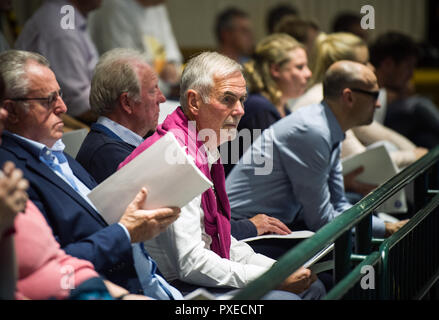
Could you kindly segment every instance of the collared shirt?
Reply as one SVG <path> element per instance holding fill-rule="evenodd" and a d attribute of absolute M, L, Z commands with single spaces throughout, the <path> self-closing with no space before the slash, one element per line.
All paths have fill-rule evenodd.
<path fill-rule="evenodd" d="M 181 209 L 180 217 L 162 233 L 153 239 L 145 242 L 148 251 L 157 262 L 162 273 L 169 282 L 178 279 L 193 284 L 210 287 L 224 287 L 241 288 L 258 277 L 272 266 L 275 260 L 254 252 L 252 248 L 245 243 L 231 237 L 230 260 L 222 258 L 210 249 L 211 238 L 204 230 L 204 212 L 202 208 L 200 195 Z M 209 167 L 219 159 L 219 153 L 215 152 L 208 155 Z"/>
<path fill-rule="evenodd" d="M 37 52 L 46 57 L 50 62 L 50 67 L 54 71 L 63 93 L 63 98 L 68 108 L 67 113 L 73 116 L 77 116 L 89 110 L 89 97 L 92 74 L 98 60 L 98 54 L 94 45 L 86 29 L 86 19 L 68 0 L 46 0 L 42 5 L 26 23 L 16 42 L 15 47 L 18 49 Z M 68 15 L 72 12 L 74 13 L 73 29 L 67 27 Z M 73 11 L 62 11 L 67 6 L 73 7 Z"/>
<path fill-rule="evenodd" d="M 133 250 L 133 256 L 135 268 L 144 291 L 145 295 L 159 299 L 169 299 L 171 295 L 174 299 L 179 300 L 183 298 L 180 292 L 175 288 L 170 285 L 159 275 L 155 272 L 157 267 L 155 262 L 148 253 L 144 250 L 140 244 L 132 244 Z M 110 130 L 122 140 L 136 147 L 142 143 L 144 139 L 132 131 L 104 116 L 100 116 L 96 122 Z M 123 228 L 128 233 L 125 227 Z"/>
<path fill-rule="evenodd" d="M 96 122 L 104 126 L 110 130 L 125 142 L 136 147 L 140 145 L 144 140 L 143 137 L 140 136 L 134 132 L 116 122 L 115 122 L 108 118 L 104 116 L 100 116 Z"/>
<path fill-rule="evenodd" d="M 323 102 L 302 108 L 279 121 L 264 132 L 245 153 L 241 160 L 227 178 L 226 187 L 230 202 L 232 215 L 236 218 L 249 218 L 260 212 L 276 217 L 287 224 L 291 224 L 300 215 L 310 230 L 316 231 L 346 210 L 351 207 L 344 194 L 344 187 L 340 157 L 341 143 L 345 136 L 337 120 L 328 105 Z M 373 219 L 373 231 L 375 236 L 382 237 L 385 230 L 384 223 L 377 219 Z"/>
<path fill-rule="evenodd" d="M 47 161 L 53 161 L 54 164 L 60 166 L 65 175 L 54 169 L 48 165 L 49 168 L 58 176 L 62 179 L 74 189 L 97 211 L 99 211 L 96 208 L 87 196 L 90 190 L 82 181 L 75 176 L 70 167 L 67 161 L 62 163 L 60 163 L 57 157 L 52 152 L 63 152 L 65 146 L 61 139 L 55 142 L 51 149 L 45 145 L 41 143 L 21 136 L 17 134 L 5 131 L 6 134 L 12 135 L 18 139 L 24 141 L 32 146 L 37 150 L 38 150 L 38 154 L 34 154 L 40 159 L 46 159 L 46 161 L 41 161 L 47 165 Z M 73 183 L 65 176 L 67 175 L 73 179 Z"/>

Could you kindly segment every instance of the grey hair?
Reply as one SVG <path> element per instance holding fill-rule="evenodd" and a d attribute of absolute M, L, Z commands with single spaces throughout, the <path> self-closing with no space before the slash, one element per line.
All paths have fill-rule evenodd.
<path fill-rule="evenodd" d="M 334 62 L 338 65 L 335 67 L 330 67 L 325 73 L 323 80 L 323 92 L 324 98 L 333 99 L 339 97 L 344 89 L 353 86 L 364 84 L 364 80 L 362 78 L 362 73 L 360 69 L 363 65 L 352 61 L 345 61 L 341 62 Z"/>
<path fill-rule="evenodd" d="M 135 63 L 147 63 L 146 56 L 134 49 L 122 48 L 117 48 L 109 51 L 102 55 L 95 69 L 91 83 L 90 98 L 90 105 L 92 110 L 99 115 L 105 115 L 110 113 L 116 108 L 118 99 L 121 94 L 126 92 L 131 99 L 140 100 L 141 85 L 135 67 Z"/>
<path fill-rule="evenodd" d="M 180 103 L 183 109 L 187 110 L 187 94 L 190 89 L 197 91 L 200 95 L 204 103 L 208 103 L 209 101 L 211 91 L 214 85 L 214 78 L 224 78 L 234 73 L 239 72 L 242 74 L 243 69 L 241 65 L 235 61 L 227 57 L 216 52 L 204 52 L 190 59 L 183 71 L 180 86 Z"/>
<path fill-rule="evenodd" d="M 49 68 L 50 66 L 49 61 L 44 57 L 38 53 L 19 50 L 7 50 L 0 54 L 0 73 L 5 83 L 5 98 L 14 98 L 25 97 L 29 91 L 29 80 L 26 74 L 26 66 L 28 62 L 33 61 L 41 65 Z M 27 105 L 24 101 L 22 105 L 27 106 Z"/>

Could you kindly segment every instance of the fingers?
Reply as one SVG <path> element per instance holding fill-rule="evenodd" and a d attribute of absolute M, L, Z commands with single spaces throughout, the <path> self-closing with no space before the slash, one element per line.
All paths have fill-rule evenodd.
<path fill-rule="evenodd" d="M 280 234 L 289 234 L 293 232 L 282 222 L 276 218 L 272 218 L 272 216 L 269 221 L 275 228 L 279 230 L 277 233 Z"/>
<path fill-rule="evenodd" d="M 129 205 L 130 206 L 132 206 L 134 210 L 137 210 L 142 208 L 147 198 L 147 196 L 148 192 L 146 188 L 143 187 L 137 194 L 133 200 Z"/>

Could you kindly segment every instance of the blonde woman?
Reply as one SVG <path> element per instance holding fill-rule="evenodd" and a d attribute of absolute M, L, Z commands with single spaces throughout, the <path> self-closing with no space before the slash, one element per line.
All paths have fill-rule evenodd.
<path fill-rule="evenodd" d="M 248 129 L 252 134 L 255 129 L 262 131 L 291 112 L 287 109 L 287 100 L 298 97 L 306 91 L 308 81 L 311 77 L 311 72 L 308 66 L 307 54 L 303 45 L 287 34 L 279 33 L 270 35 L 262 39 L 256 46 L 253 58 L 244 65 L 244 75 L 246 79 L 249 95 L 244 104 L 245 113 L 238 126 L 238 130 Z M 236 162 L 250 145 L 244 145 L 239 138 L 231 142 L 232 148 L 228 154 L 230 159 L 224 166 L 227 176 Z"/>
<path fill-rule="evenodd" d="M 320 34 L 316 40 L 315 49 L 316 60 L 312 67 L 313 75 L 310 81 L 310 87 L 303 96 L 289 104 L 292 111 L 307 105 L 320 102 L 323 98 L 322 79 L 324 74 L 331 64 L 340 60 L 351 60 L 372 66 L 369 62 L 369 54 L 367 44 L 359 37 L 349 33 L 334 33 L 330 34 Z M 346 157 L 352 155 L 363 152 L 369 144 L 379 141 L 388 141 L 393 145 L 394 151 L 390 152 L 393 160 L 399 167 L 403 167 L 413 162 L 428 151 L 423 148 L 419 148 L 406 138 L 394 131 L 374 121 L 371 125 L 356 127 L 346 132 L 346 138 L 343 143 L 342 150 L 342 157 Z M 364 188 L 360 193 L 364 195 L 370 191 L 370 188 Z"/>
<path fill-rule="evenodd" d="M 265 129 L 275 122 L 287 115 L 289 111 L 286 106 L 289 99 L 298 97 L 304 93 L 311 75 L 308 65 L 307 55 L 303 45 L 287 34 L 273 34 L 266 37 L 259 42 L 255 49 L 254 58 L 244 65 L 244 72 L 247 82 L 249 92 L 249 96 L 244 104 L 245 114 L 240 122 L 239 129 L 246 128 L 251 129 Z"/>

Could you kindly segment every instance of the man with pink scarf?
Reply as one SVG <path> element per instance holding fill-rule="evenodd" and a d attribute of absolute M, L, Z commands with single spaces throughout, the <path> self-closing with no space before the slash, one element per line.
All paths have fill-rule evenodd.
<path fill-rule="evenodd" d="M 139 146 L 120 164 L 119 168 L 125 165 L 168 132 L 172 132 L 180 143 L 194 160 L 198 168 L 213 182 L 214 186 L 182 208 L 180 218 L 164 232 L 154 239 L 145 242 L 149 253 L 156 261 L 164 277 L 174 286 L 184 292 L 200 286 L 208 287 L 210 292 L 220 293 L 234 289 L 242 288 L 265 272 L 274 264 L 275 260 L 254 252 L 246 243 L 237 240 L 230 235 L 230 207 L 225 188 L 224 171 L 217 147 L 223 143 L 235 137 L 237 125 L 244 113 L 243 103 L 247 96 L 245 79 L 242 74 L 241 66 L 233 60 L 214 52 L 205 52 L 191 59 L 186 66 L 182 76 L 180 87 L 180 106 L 158 127 L 156 133 L 147 139 Z M 265 298 L 291 299 L 319 299 L 325 292 L 323 285 L 310 270 L 301 268 L 286 279 L 279 289 L 290 293 L 279 291 L 272 292 L 273 296 Z"/>

